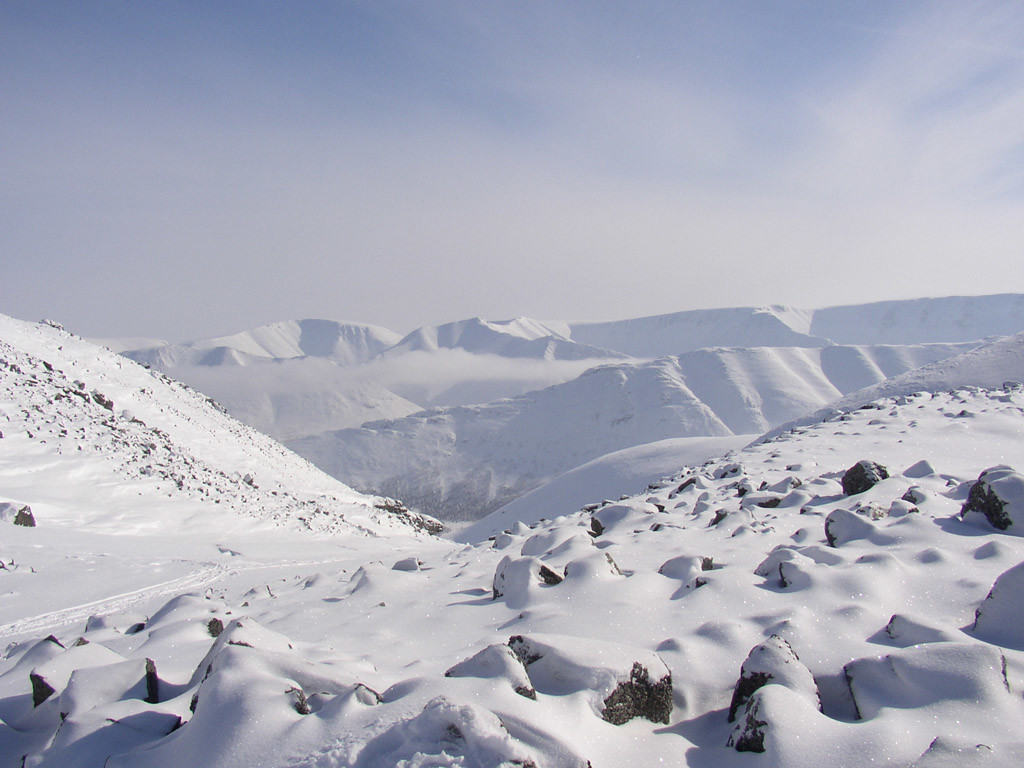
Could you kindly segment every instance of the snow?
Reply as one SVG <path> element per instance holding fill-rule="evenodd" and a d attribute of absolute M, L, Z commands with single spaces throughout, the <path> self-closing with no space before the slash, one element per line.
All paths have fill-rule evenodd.
<path fill-rule="evenodd" d="M 1024 388 L 1001 383 L 1021 378 L 1019 341 L 1007 339 L 917 376 L 932 389 L 878 395 L 867 407 L 824 411 L 821 417 L 719 455 L 701 454 L 617 494 L 600 492 L 583 505 L 553 489 L 492 539 L 463 544 L 423 534 L 380 497 L 363 497 L 220 412 L 202 396 L 57 329 L 0 318 L 0 502 L 32 506 L 38 527 L 0 526 L 0 767 L 341 766 L 572 766 L 667 765 L 788 767 L 981 764 L 1008 768 L 1024 761 L 1024 646 L 1019 629 L 1024 538 L 960 513 L 980 475 L 1019 471 L 1024 422 Z M 504 414 L 542 432 L 562 412 L 616 414 L 630 392 L 639 404 L 685 382 L 669 364 L 640 365 L 634 382 L 618 367 L 602 370 L 572 398 L 540 393 L 533 422 L 506 401 Z M 888 475 L 856 496 L 842 493 L 843 473 L 862 459 L 886 467 Z M 732 723 L 727 717 L 741 673 L 774 674 L 748 696 Z M 34 705 L 33 671 L 55 691 Z M 606 467 L 629 463 L 628 455 L 604 458 Z M 305 515 L 308 500 L 331 514 Z"/>

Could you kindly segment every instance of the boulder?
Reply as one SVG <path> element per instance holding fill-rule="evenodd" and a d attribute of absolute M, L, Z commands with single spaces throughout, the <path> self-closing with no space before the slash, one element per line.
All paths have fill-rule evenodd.
<path fill-rule="evenodd" d="M 740 675 L 735 687 L 728 715 L 728 722 L 734 722 L 741 707 L 745 706 L 755 691 L 768 684 L 780 684 L 814 701 L 820 712 L 821 706 L 819 692 L 813 676 L 809 670 L 800 660 L 787 641 L 773 634 L 765 642 L 754 647 L 741 666 Z"/>
<path fill-rule="evenodd" d="M 1024 520 L 1024 476 L 1007 466 L 1000 465 L 984 470 L 970 490 L 967 499 L 960 511 L 961 518 L 979 517 L 983 516 L 989 524 L 999 530 L 1024 536 L 1024 524 L 1014 524 Z"/>
<path fill-rule="evenodd" d="M 844 472 L 841 482 L 844 494 L 849 495 L 859 494 L 868 490 L 880 481 L 889 477 L 889 473 L 885 467 L 870 460 L 861 460 Z"/>

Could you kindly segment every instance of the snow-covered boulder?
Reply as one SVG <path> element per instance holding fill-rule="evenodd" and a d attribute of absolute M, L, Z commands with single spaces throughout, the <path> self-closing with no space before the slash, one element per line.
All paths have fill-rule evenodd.
<path fill-rule="evenodd" d="M 410 719 L 399 722 L 366 744 L 355 763 L 355 768 L 376 768 L 380 766 L 512 766 L 549 765 L 546 757 L 510 734 L 505 724 L 493 712 L 474 704 L 458 704 L 445 697 L 439 697 L 428 702 L 421 713 Z M 586 764 L 582 759 L 559 760 L 551 765 L 581 767 Z"/>
<path fill-rule="evenodd" d="M 882 716 L 892 708 L 907 709 L 941 705 L 945 716 L 950 718 L 947 728 L 957 719 L 973 722 L 983 712 L 994 718 L 1003 717 L 1017 698 L 1010 690 L 1006 676 L 1006 659 L 998 649 L 981 643 L 957 643 L 949 642 L 912 646 L 881 657 L 860 659 L 846 664 L 844 670 L 860 718 L 866 720 Z"/>
<path fill-rule="evenodd" d="M 521 657 L 514 652 L 509 644 L 492 644 L 469 658 L 453 666 L 444 673 L 446 677 L 500 678 L 506 680 L 518 694 L 531 699 L 536 699 L 536 692 L 533 688 Z"/>
<path fill-rule="evenodd" d="M 847 470 L 842 477 L 842 484 L 844 495 L 854 495 L 862 493 L 868 490 L 879 482 L 889 477 L 889 473 L 885 467 L 875 462 L 868 460 L 861 460 Z"/>
<path fill-rule="evenodd" d="M 493 600 L 504 596 L 510 605 L 526 604 L 533 588 L 540 585 L 555 586 L 563 580 L 563 576 L 559 575 L 537 558 L 529 557 L 512 558 L 506 555 L 499 563 L 495 571 L 492 587 Z"/>
<path fill-rule="evenodd" d="M 749 653 L 740 670 L 740 676 L 736 684 L 729 710 L 728 721 L 734 722 L 739 709 L 747 703 L 753 693 L 767 684 L 778 684 L 790 689 L 813 701 L 820 711 L 820 699 L 817 685 L 812 674 L 802 662 L 786 640 L 776 635 L 771 635 L 765 642 L 754 647 Z"/>
<path fill-rule="evenodd" d="M 0 520 L 15 525 L 26 527 L 36 527 L 36 520 L 29 505 L 25 505 L 7 502 L 0 502 Z"/>
<path fill-rule="evenodd" d="M 977 481 L 970 489 L 967 500 L 962 507 L 960 514 L 963 519 L 967 520 L 983 515 L 990 525 L 1000 530 L 1019 535 L 1024 535 L 1024 523 L 1017 525 L 1024 517 L 1024 476 L 1007 465 L 998 465 L 982 472 Z"/>
<path fill-rule="evenodd" d="M 1024 622 L 1020 619 L 1024 609 L 1024 563 L 1020 563 L 1001 574 L 995 581 L 987 596 L 976 611 L 976 617 L 972 629 L 977 637 L 999 645 L 1024 649 Z"/>
<path fill-rule="evenodd" d="M 39 706 L 53 695 L 63 691 L 75 671 L 91 667 L 105 666 L 126 661 L 124 657 L 98 643 L 88 643 L 69 648 L 33 669 L 30 675 L 34 705 Z"/>
<path fill-rule="evenodd" d="M 862 516 L 848 510 L 840 508 L 830 512 L 826 518 L 824 527 L 827 544 L 831 547 L 838 547 L 852 540 L 863 539 L 871 540 L 877 529 L 869 520 Z"/>
<path fill-rule="evenodd" d="M 618 726 L 638 716 L 659 723 L 669 723 L 673 704 L 671 672 L 657 653 L 603 641 L 567 636 L 531 634 L 527 636 L 512 636 L 508 645 L 525 667 L 533 688 L 540 694 L 565 695 L 587 691 L 596 715 Z"/>

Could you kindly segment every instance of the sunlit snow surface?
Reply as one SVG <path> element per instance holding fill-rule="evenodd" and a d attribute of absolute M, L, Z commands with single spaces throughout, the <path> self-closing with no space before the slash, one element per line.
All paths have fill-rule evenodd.
<path fill-rule="evenodd" d="M 97 462 L 132 457 L 93 421 L 81 444 L 25 434 L 27 395 L 7 370 L 0 425 L 0 500 L 33 505 L 38 528 L 0 523 L 0 641 L 11 644 L 0 661 L 0 765 L 60 766 L 582 766 L 660 765 L 725 766 L 1019 766 L 1024 758 L 1024 645 L 995 646 L 1013 640 L 1024 602 L 1017 590 L 1001 589 L 974 633 L 975 616 L 998 577 L 1024 561 L 1024 538 L 958 515 L 970 487 L 984 469 L 1001 463 L 1023 469 L 1024 391 L 1014 388 L 899 395 L 675 474 L 632 497 L 581 511 L 548 509 L 542 522 L 473 544 L 339 527 L 332 537 L 246 513 L 258 493 L 239 478 L 216 489 L 217 505 L 159 479 L 142 481 Z M 786 641 L 818 686 L 769 684 L 754 692 L 734 724 L 727 721 L 733 690 L 748 653 L 775 634 Z M 671 672 L 671 710 L 666 722 L 637 718 L 617 726 L 602 718 L 611 691 L 639 665 L 654 679 Z M 228 443 L 198 458 L 229 476 L 247 462 L 259 487 L 286 491 L 285 454 L 262 461 Z M 890 476 L 861 495 L 844 496 L 842 472 L 864 458 L 885 465 Z M 115 401 L 113 416 L 130 394 L 103 383 L 112 373 L 97 361 L 85 384 Z M 367 530 L 387 532 L 371 504 L 352 492 L 349 508 Z M 754 720 L 765 752 L 739 752 L 725 745 Z M 157 423 L 156 403 L 132 406 L 145 424 Z M 316 481 L 295 471 L 302 492 L 316 493 Z M 826 542 L 826 518 L 832 515 L 833 547 Z M 292 509 L 275 509 L 286 524 Z M 1016 571 L 999 583 L 1017 584 Z"/>

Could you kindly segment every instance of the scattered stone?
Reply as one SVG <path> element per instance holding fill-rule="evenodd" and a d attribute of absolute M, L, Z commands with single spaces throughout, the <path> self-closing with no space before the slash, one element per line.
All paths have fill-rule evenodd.
<path fill-rule="evenodd" d="M 207 624 L 207 631 L 211 637 L 216 638 L 220 636 L 225 628 L 222 620 L 216 617 L 209 620 Z"/>
<path fill-rule="evenodd" d="M 844 474 L 841 481 L 844 494 L 848 495 L 854 495 L 865 492 L 882 480 L 890 477 L 886 467 L 869 460 L 862 460 L 848 469 Z"/>

